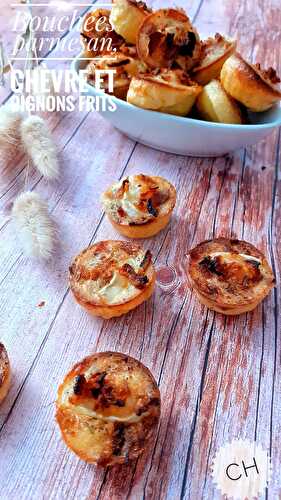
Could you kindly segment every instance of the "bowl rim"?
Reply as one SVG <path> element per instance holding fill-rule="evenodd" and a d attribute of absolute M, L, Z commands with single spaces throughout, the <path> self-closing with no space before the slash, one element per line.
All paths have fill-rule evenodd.
<path fill-rule="evenodd" d="M 85 81 L 85 87 L 90 93 L 98 95 L 104 95 L 119 107 L 122 107 L 128 110 L 133 110 L 140 114 L 144 112 L 151 114 L 159 119 L 168 119 L 173 122 L 189 125 L 195 124 L 198 127 L 217 129 L 255 131 L 259 130 L 276 128 L 281 126 L 281 103 L 275 105 L 273 108 L 279 109 L 279 116 L 273 121 L 265 123 L 249 124 L 229 124 L 206 121 L 195 118 L 178 116 L 161 112 L 138 107 L 114 96 L 115 95 L 108 94 L 101 90 L 97 90 L 96 88 Z M 71 64 L 71 68 L 76 74 L 77 78 L 79 78 L 78 72 L 80 68 L 80 61 L 85 61 L 82 52 L 74 58 Z"/>

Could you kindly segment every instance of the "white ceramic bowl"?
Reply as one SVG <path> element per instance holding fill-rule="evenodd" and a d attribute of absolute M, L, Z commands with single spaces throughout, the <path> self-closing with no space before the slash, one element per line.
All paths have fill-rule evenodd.
<path fill-rule="evenodd" d="M 118 129 L 131 138 L 143 144 L 159 150 L 171 153 L 190 156 L 221 156 L 240 148 L 255 144 L 271 133 L 273 129 L 281 125 L 281 106 L 276 106 L 267 112 L 250 114 L 251 124 L 237 125 L 213 123 L 186 117 L 181 117 L 139 108 L 115 97 L 110 95 L 110 99 L 114 101 L 117 107 L 116 111 L 100 111 L 100 113 Z M 73 62 L 72 69 L 78 74 L 79 70 L 84 68 L 85 62 L 80 60 L 81 55 Z M 105 94 L 87 83 L 86 94 L 94 96 Z"/>

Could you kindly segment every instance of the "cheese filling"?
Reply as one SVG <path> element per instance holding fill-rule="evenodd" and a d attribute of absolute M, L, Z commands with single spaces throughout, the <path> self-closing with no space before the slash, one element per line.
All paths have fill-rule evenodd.
<path fill-rule="evenodd" d="M 118 375 L 119 388 L 113 384 L 113 380 L 109 375 L 109 379 L 107 383 L 109 398 L 105 405 L 103 400 L 92 395 L 82 395 L 77 396 L 75 393 L 75 378 L 70 380 L 63 390 L 61 397 L 61 401 L 64 406 L 75 409 L 75 413 L 98 419 L 107 422 L 118 422 L 135 423 L 141 421 L 149 412 L 149 406 L 145 405 L 141 412 L 137 410 L 142 407 L 143 391 L 133 391 L 134 381 L 134 374 L 126 373 Z M 98 377 L 101 373 L 97 367 L 94 372 L 92 367 L 85 371 L 83 376 L 86 384 L 90 382 L 92 377 L 95 376 L 95 371 Z M 112 393 L 124 390 L 126 394 L 122 399 L 122 405 L 118 406 L 114 400 L 111 403 Z M 107 380 L 106 375 L 104 380 Z"/>
<path fill-rule="evenodd" d="M 210 37 L 203 43 L 203 51 L 204 55 L 203 59 L 200 64 L 193 69 L 194 72 L 198 71 L 206 67 L 215 62 L 225 55 L 231 48 L 235 46 L 235 42 L 231 39 L 218 34 L 214 38 Z"/>
<path fill-rule="evenodd" d="M 146 213 L 137 206 L 140 204 L 141 199 L 142 187 L 140 184 L 136 184 L 132 178 L 133 177 L 129 177 L 128 190 L 124 192 L 124 194 L 120 202 L 120 207 L 125 211 L 129 218 L 138 221 L 148 220 L 153 217 L 150 213 Z"/>
<path fill-rule="evenodd" d="M 238 254 L 230 252 L 213 252 L 204 258 L 199 264 L 205 268 L 213 275 L 226 281 L 230 281 L 235 282 L 247 287 L 262 280 L 262 275 L 260 267 L 262 263 L 259 259 L 250 255 L 240 253 Z"/>
<path fill-rule="evenodd" d="M 85 256 L 85 261 L 77 266 L 74 264 L 71 269 L 74 290 L 86 301 L 99 305 L 107 305 L 112 306 L 125 303 L 133 299 L 141 293 L 149 283 L 152 278 L 153 270 L 151 263 L 151 255 L 149 251 L 146 252 L 140 248 L 128 253 L 122 250 L 118 251 L 118 247 L 110 249 L 110 248 L 95 254 L 90 254 L 88 260 Z"/>
<path fill-rule="evenodd" d="M 172 210 L 174 205 L 172 200 L 170 191 L 171 187 L 168 182 L 160 177 L 150 177 L 142 174 L 129 176 L 115 184 L 107 191 L 103 194 L 102 199 L 105 211 L 110 215 L 113 220 L 119 224 L 130 225 L 139 225 L 144 224 L 155 219 L 160 215 L 164 215 Z"/>
<path fill-rule="evenodd" d="M 118 302 L 123 302 L 127 300 L 131 296 L 135 294 L 136 288 L 131 284 L 122 276 L 116 271 L 113 275 L 112 280 L 98 291 L 98 295 L 108 304 L 114 304 L 118 299 Z"/>
<path fill-rule="evenodd" d="M 90 417 L 99 419 L 100 420 L 112 422 L 118 422 L 135 423 L 140 421 L 145 417 L 148 412 L 143 413 L 140 417 L 134 413 L 130 415 L 125 416 L 109 415 L 106 416 L 101 413 L 95 411 L 90 409 L 83 405 L 75 405 L 75 410 L 76 412 Z M 69 401 L 68 404 L 69 406 Z"/>
<path fill-rule="evenodd" d="M 136 414 L 133 409 L 134 401 L 126 401 L 126 406 L 128 405 L 130 408 L 127 407 L 123 413 L 119 415 L 115 414 L 108 414 L 106 415 L 102 413 L 90 408 L 84 404 L 72 404 L 70 400 L 74 395 L 73 388 L 73 383 L 62 393 L 62 403 L 66 406 L 75 408 L 75 412 L 79 414 L 87 416 L 108 422 L 118 422 L 135 423 L 141 421 L 149 412 L 144 412 L 140 415 Z M 112 412 L 117 409 L 111 408 Z M 132 410 L 130 414 L 128 410 Z"/>
<path fill-rule="evenodd" d="M 261 263 L 260 259 L 257 258 L 250 255 L 241 253 L 237 254 L 236 254 L 229 252 L 214 252 L 210 254 L 210 256 L 211 258 L 216 257 L 222 257 L 225 261 L 230 263 L 234 261 L 238 261 L 237 256 L 242 257 L 243 260 L 248 261 L 255 261 L 260 264 L 262 264 Z"/>

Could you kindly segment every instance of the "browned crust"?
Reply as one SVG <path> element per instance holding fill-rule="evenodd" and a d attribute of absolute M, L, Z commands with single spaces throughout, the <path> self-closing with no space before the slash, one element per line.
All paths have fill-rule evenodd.
<path fill-rule="evenodd" d="M 123 270 L 124 266 L 119 267 L 115 255 L 115 251 L 120 252 L 124 256 L 132 257 L 138 254 L 141 248 L 138 244 L 132 242 L 109 240 L 105 240 L 97 243 L 85 249 L 75 257 L 70 266 L 69 271 L 69 279 L 70 287 L 75 298 L 80 304 L 88 309 L 92 307 L 94 312 L 96 305 L 98 311 L 101 306 L 112 312 L 117 311 L 123 306 L 125 311 L 133 308 L 131 306 L 137 301 L 137 305 L 140 303 L 141 295 L 146 296 L 146 291 L 150 286 L 154 285 L 155 273 L 153 266 L 151 262 L 149 268 L 139 270 L 138 275 L 139 290 L 138 294 L 125 302 L 112 305 L 105 303 L 86 300 L 78 290 L 76 285 L 82 280 L 93 280 L 102 279 L 105 284 L 109 282 L 115 270 L 119 270 L 120 274 L 127 275 L 129 281 L 135 285 L 136 281 L 136 276 L 131 278 L 127 270 Z M 85 253 L 88 261 L 91 256 L 105 255 L 105 259 L 98 265 L 89 270 L 85 261 Z"/>
<path fill-rule="evenodd" d="M 160 216 L 155 219 L 150 219 L 147 223 L 134 225 L 126 225 L 117 223 L 108 213 L 108 218 L 113 226 L 119 233 L 128 238 L 134 238 L 138 239 L 149 238 L 157 234 L 167 226 L 171 219 L 172 211 L 164 216 Z"/>
<path fill-rule="evenodd" d="M 193 68 L 191 73 L 193 76 L 193 74 L 195 75 L 201 71 L 206 70 L 215 64 L 218 64 L 219 62 L 224 60 L 227 56 L 232 54 L 233 50 L 232 48 L 229 48 L 227 51 L 215 60 L 214 61 L 210 61 L 210 63 L 205 65 L 199 65 Z"/>
<path fill-rule="evenodd" d="M 267 69 L 262 69 L 260 63 L 255 63 L 257 64 L 252 65 L 252 67 L 261 77 L 264 81 L 268 82 L 273 85 L 280 83 L 281 80 L 277 74 L 276 70 L 274 68 L 270 67 Z"/>
<path fill-rule="evenodd" d="M 210 306 L 219 306 L 219 308 L 233 309 L 234 313 L 236 308 L 245 307 L 250 310 L 257 304 L 264 299 L 274 285 L 275 281 L 272 271 L 263 253 L 250 243 L 236 239 L 216 238 L 217 239 L 204 241 L 189 251 L 189 259 L 188 273 L 191 285 L 197 292 L 200 299 L 200 296 L 208 301 Z M 239 275 L 240 271 L 238 266 L 236 279 L 236 269 L 228 276 L 221 272 L 221 269 L 216 270 L 212 262 L 210 268 L 204 264 L 211 254 L 217 252 L 229 252 L 233 254 L 245 254 L 259 259 L 261 263 L 262 273 L 255 271 L 255 263 L 249 265 L 254 266 L 252 271 L 244 280 L 244 275 Z"/>
<path fill-rule="evenodd" d="M 9 389 L 10 384 L 11 372 L 9 360 L 7 352 L 4 345 L 0 342 L 0 403 L 3 401 L 7 394 Z"/>
<path fill-rule="evenodd" d="M 139 174 L 139 176 L 148 182 L 148 191 L 151 190 L 151 199 L 152 203 L 155 208 L 155 217 L 153 220 L 152 218 L 142 223 L 134 223 L 130 222 L 128 223 L 120 217 L 120 220 L 115 220 L 111 215 L 110 211 L 105 208 L 105 210 L 109 218 L 116 224 L 123 226 L 147 226 L 155 223 L 157 219 L 165 218 L 172 213 L 176 203 L 176 189 L 168 180 L 158 176 L 148 176 L 143 174 Z M 128 189 L 129 180 L 127 178 L 123 181 L 121 189 L 114 197 L 112 194 L 112 185 L 103 195 L 108 199 L 115 199 L 122 198 L 125 190 Z M 159 195 L 158 185 L 163 182 L 167 188 L 167 198 L 164 199 L 165 205 L 169 199 L 169 209 L 163 213 L 160 213 L 159 210 L 163 203 L 161 200 L 161 191 Z"/>
<path fill-rule="evenodd" d="M 156 278 L 156 273 L 153 269 L 153 273 L 150 281 L 144 290 L 140 290 L 139 294 L 134 298 L 126 302 L 115 305 L 107 305 L 105 304 L 101 305 L 97 305 L 92 302 L 86 301 L 81 295 L 77 293 L 72 289 L 73 296 L 78 304 L 85 309 L 94 316 L 99 316 L 108 319 L 121 316 L 129 312 L 137 307 L 150 298 L 154 290 Z"/>
<path fill-rule="evenodd" d="M 177 57 L 181 55 L 181 51 L 184 46 L 193 48 L 189 55 L 191 59 L 196 47 L 200 44 L 200 53 L 201 51 L 201 46 L 198 34 L 184 11 L 180 9 L 166 8 L 168 9 L 161 9 L 148 15 L 143 21 L 139 29 L 137 40 L 137 50 L 140 58 L 151 68 L 157 68 L 170 67 Z M 175 24 L 174 33 L 166 33 L 166 26 Z M 192 34 L 193 38 L 192 43 L 188 36 Z"/>
<path fill-rule="evenodd" d="M 150 14 L 152 11 L 153 10 L 149 8 L 146 3 L 142 1 L 132 0 L 127 0 L 127 3 L 133 7 L 137 8 L 137 9 L 145 14 Z"/>
<path fill-rule="evenodd" d="M 135 58 L 137 58 L 138 57 L 137 50 L 135 45 L 132 45 L 127 43 L 123 43 L 120 47 L 119 51 L 123 54 L 130 57 Z"/>
<path fill-rule="evenodd" d="M 184 85 L 179 79 L 177 74 L 183 70 L 170 70 L 164 69 L 158 77 L 149 75 L 143 79 L 141 75 L 132 78 L 127 96 L 127 101 L 131 104 L 145 109 L 149 109 L 160 112 L 182 116 L 187 116 L 195 102 L 196 98 L 202 92 L 202 87 L 196 83 L 189 85 Z"/>
<path fill-rule="evenodd" d="M 127 365 L 132 367 L 137 366 L 143 370 L 149 378 L 151 378 L 153 385 L 157 386 L 157 391 L 159 392 L 156 381 L 149 369 L 140 361 L 126 354 L 116 351 L 106 351 L 102 352 L 94 353 L 85 357 L 82 361 L 75 363 L 72 368 L 65 377 L 64 381 L 78 375 L 82 372 L 86 371 L 97 359 L 115 358 L 117 360 L 124 361 L 129 364 Z M 60 386 L 59 391 L 61 390 L 62 386 Z"/>
<path fill-rule="evenodd" d="M 225 39 L 224 38 L 221 34 L 217 32 L 214 37 L 209 37 L 205 40 L 202 41 L 202 46 L 203 56 L 205 55 L 206 51 L 210 48 L 212 48 L 214 44 L 224 42 Z"/>
<path fill-rule="evenodd" d="M 242 253 L 251 255 L 257 258 L 261 258 L 264 257 L 263 253 L 257 249 L 254 245 L 245 241 L 236 239 L 230 239 L 222 237 L 206 240 L 202 242 L 194 248 L 188 252 L 191 258 L 196 260 L 204 256 L 209 249 L 215 245 L 219 245 L 221 251 L 237 253 L 237 254 Z"/>
<path fill-rule="evenodd" d="M 183 70 L 177 69 L 172 70 L 160 70 L 154 73 L 150 73 L 144 74 L 138 76 L 138 80 L 142 80 L 144 81 L 153 83 L 161 88 L 165 88 L 170 87 L 171 89 L 175 88 L 179 91 L 186 92 L 186 87 L 193 88 L 197 90 L 200 86 L 195 82 L 189 78 L 187 74 Z M 171 71 L 178 76 L 178 84 L 168 80 L 163 81 L 156 78 L 158 74 L 165 76 L 168 75 L 169 71 Z"/>
<path fill-rule="evenodd" d="M 219 305 L 215 302 L 211 300 L 207 297 L 200 294 L 196 288 L 193 288 L 195 294 L 200 302 L 207 307 L 212 310 L 220 313 L 226 315 L 232 316 L 239 315 L 244 313 L 249 312 L 256 308 L 259 302 L 255 302 L 237 307 L 234 308 L 230 306 Z"/>
<path fill-rule="evenodd" d="M 7 376 L 9 369 L 9 361 L 7 352 L 4 345 L 1 342 L 0 344 L 0 387 L 4 382 L 7 377 Z"/>
<path fill-rule="evenodd" d="M 256 65 L 251 65 L 247 62 L 243 58 L 238 52 L 235 55 L 239 61 L 240 65 L 238 69 L 239 73 L 245 74 L 245 75 L 251 82 L 256 84 L 263 92 L 268 93 L 274 96 L 281 98 L 281 91 L 278 90 L 272 87 L 272 82 L 268 80 L 266 81 L 261 77 L 262 71 L 257 71 Z"/>
<path fill-rule="evenodd" d="M 210 37 L 206 41 L 200 42 L 202 43 L 202 47 L 201 60 L 199 64 L 193 68 L 192 69 L 192 73 L 197 74 L 196 73 L 207 69 L 215 64 L 216 64 L 223 60 L 227 57 L 231 55 L 235 49 L 236 44 L 237 43 L 233 41 L 233 43 L 229 42 L 229 46 L 225 50 L 223 54 L 219 57 L 211 61 L 207 64 L 204 65 L 204 58 L 206 50 L 210 48 L 214 47 L 215 43 L 219 43 L 224 40 L 224 37 L 218 33 L 216 33 L 214 38 Z"/>
<path fill-rule="evenodd" d="M 164 15 L 162 16 L 173 20 L 178 22 L 185 23 L 186 21 L 190 21 L 184 10 L 179 8 L 180 9 L 168 8 L 163 8 L 165 9 L 160 9 L 155 12 L 151 12 L 151 18 L 155 17 L 155 15 L 159 16 L 160 15 Z"/>
<path fill-rule="evenodd" d="M 112 40 L 112 48 L 117 48 L 124 44 L 124 40 L 122 36 L 116 33 L 113 29 L 109 20 L 110 10 L 100 8 L 86 14 L 84 18 L 81 32 L 81 36 L 85 39 L 81 41 L 86 49 L 91 50 L 91 41 L 95 41 L 104 38 Z M 101 18 L 105 18 L 104 29 L 96 30 L 96 24 Z M 108 52 L 108 50 L 97 50 L 93 53 L 93 57 L 105 52 Z M 87 30 L 86 27 L 86 22 L 87 24 Z"/>
<path fill-rule="evenodd" d="M 130 63 L 131 59 L 124 54 L 119 52 L 113 52 L 106 55 L 103 55 L 98 61 L 94 60 L 88 64 L 87 69 L 87 80 L 90 85 L 95 86 L 96 70 L 115 69 L 116 72 L 114 82 L 114 96 L 121 98 L 126 98 L 127 92 L 130 84 L 131 78 L 127 70 Z M 109 91 L 108 90 L 106 75 L 104 77 L 104 87 L 105 91 Z"/>
<path fill-rule="evenodd" d="M 153 375 L 141 362 L 127 355 L 116 352 L 105 352 L 91 355 L 75 365 L 66 376 L 58 391 L 56 418 L 61 430 L 63 440 L 72 451 L 85 461 L 105 467 L 125 463 L 138 457 L 147 446 L 151 445 L 159 421 L 161 406 L 160 393 Z M 75 406 L 65 406 L 62 402 L 62 397 L 65 387 L 74 382 L 93 365 L 96 370 L 95 379 L 99 374 L 100 385 L 103 385 L 103 390 L 99 390 L 92 396 L 108 408 L 121 407 L 126 406 L 127 398 L 131 396 L 125 381 L 127 374 L 133 374 L 137 379 L 136 391 L 143 396 L 136 398 L 136 405 L 133 410 L 138 418 L 136 422 L 127 422 L 102 420 L 75 412 Z M 87 432 L 91 443 L 91 432 L 99 431 L 95 435 L 99 442 L 99 451 L 94 457 L 83 441 Z M 113 398 L 114 393 L 124 395 L 123 403 Z M 79 433 L 83 437 L 79 448 Z M 109 374 L 113 372 L 113 378 Z"/>

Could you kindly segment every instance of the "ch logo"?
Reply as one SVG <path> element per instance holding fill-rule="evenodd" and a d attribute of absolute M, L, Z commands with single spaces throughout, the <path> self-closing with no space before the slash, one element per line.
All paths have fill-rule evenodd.
<path fill-rule="evenodd" d="M 255 457 L 253 457 L 253 465 L 248 465 L 247 467 L 243 459 L 241 462 L 241 465 L 234 463 L 229 464 L 226 469 L 226 474 L 229 479 L 233 481 L 237 481 L 242 478 L 243 474 L 248 478 L 248 470 L 250 469 L 254 469 L 255 474 L 259 474 L 259 472 Z M 242 472 L 240 473 L 239 474 L 240 470 L 242 466 Z M 239 472 L 236 472 L 238 468 Z"/>
<path fill-rule="evenodd" d="M 235 500 L 242 500 L 246 499 L 250 500 L 255 499 L 261 495 L 268 484 L 271 476 L 271 465 L 269 456 L 266 450 L 264 450 L 260 444 L 246 440 L 235 440 L 218 449 L 213 463 L 212 474 L 216 488 L 220 490 L 222 495 Z"/>

